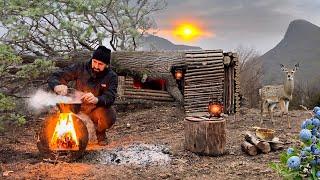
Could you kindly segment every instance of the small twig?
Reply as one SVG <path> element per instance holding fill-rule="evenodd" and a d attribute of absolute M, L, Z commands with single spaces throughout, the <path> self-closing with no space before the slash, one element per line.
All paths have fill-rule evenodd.
<path fill-rule="evenodd" d="M 307 112 L 311 114 L 312 117 L 313 115 L 312 111 L 310 111 L 306 106 L 300 105 L 299 106 Z"/>

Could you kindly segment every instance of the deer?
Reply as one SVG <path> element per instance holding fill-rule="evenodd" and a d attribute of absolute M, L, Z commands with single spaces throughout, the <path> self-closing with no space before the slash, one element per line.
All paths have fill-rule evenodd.
<path fill-rule="evenodd" d="M 261 115 L 260 120 L 262 125 L 263 121 L 263 113 L 267 108 L 269 113 L 272 124 L 274 125 L 274 118 L 273 120 L 274 109 L 277 105 L 280 109 L 281 113 L 281 117 L 282 121 L 285 114 L 287 117 L 288 128 L 291 128 L 289 117 L 288 118 L 289 114 L 288 107 L 289 109 L 289 103 L 292 99 L 292 96 L 294 88 L 294 76 L 299 67 L 299 63 L 296 63 L 293 69 L 288 69 L 287 67 L 282 64 L 280 64 L 281 69 L 284 73 L 284 83 L 281 85 L 268 85 L 264 86 L 260 89 L 259 90 L 259 94 L 261 98 Z"/>

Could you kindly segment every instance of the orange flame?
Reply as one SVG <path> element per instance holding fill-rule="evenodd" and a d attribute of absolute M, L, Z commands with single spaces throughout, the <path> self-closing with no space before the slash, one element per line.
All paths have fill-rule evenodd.
<path fill-rule="evenodd" d="M 59 118 L 54 131 L 50 144 L 50 149 L 55 150 L 75 150 L 78 148 L 79 142 L 78 142 L 74 126 L 72 117 L 72 113 L 59 113 Z"/>

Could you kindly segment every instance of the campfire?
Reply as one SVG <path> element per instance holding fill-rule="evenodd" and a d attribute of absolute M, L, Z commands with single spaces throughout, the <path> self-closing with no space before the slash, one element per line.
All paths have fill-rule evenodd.
<path fill-rule="evenodd" d="M 81 156 L 85 150 L 88 143 L 88 131 L 86 126 L 79 116 L 76 114 L 80 112 L 81 103 L 58 103 L 57 106 L 59 111 L 48 115 L 43 123 L 43 125 L 38 135 L 38 140 L 37 145 L 40 153 L 46 157 L 52 157 L 52 154 L 56 153 L 60 153 L 69 154 L 72 159 L 77 158 Z"/>
<path fill-rule="evenodd" d="M 50 149 L 55 150 L 79 150 L 79 146 L 78 148 L 79 143 L 77 139 L 76 131 L 75 131 L 72 117 L 72 113 L 60 113 L 59 115 L 59 119 L 56 125 L 52 138 L 50 142 Z"/>

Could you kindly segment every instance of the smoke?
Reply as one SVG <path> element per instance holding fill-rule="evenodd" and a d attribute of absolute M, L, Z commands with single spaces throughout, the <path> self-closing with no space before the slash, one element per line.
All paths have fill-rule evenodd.
<path fill-rule="evenodd" d="M 33 109 L 33 110 L 40 111 L 51 106 L 55 106 L 58 103 L 81 103 L 81 97 L 83 94 L 83 92 L 77 91 L 74 92 L 70 95 L 66 96 L 58 95 L 54 93 L 47 92 L 43 90 L 40 89 L 36 91 L 35 94 L 31 95 L 29 100 L 28 103 L 29 107 Z"/>

